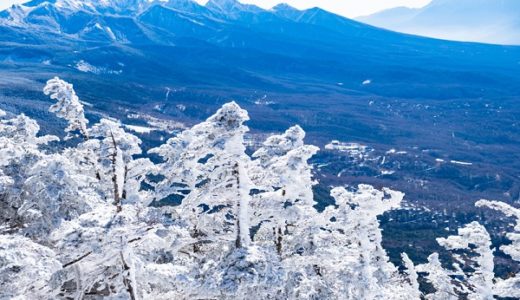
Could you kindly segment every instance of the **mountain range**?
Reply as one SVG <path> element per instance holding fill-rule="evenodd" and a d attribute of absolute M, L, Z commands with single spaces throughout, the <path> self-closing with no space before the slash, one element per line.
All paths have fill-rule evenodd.
<path fill-rule="evenodd" d="M 515 158 L 520 151 L 518 126 L 520 83 L 520 47 L 453 42 L 409 35 L 378 28 L 336 15 L 318 8 L 299 10 L 287 5 L 279 5 L 269 10 L 231 0 L 210 0 L 204 7 L 190 0 L 151 1 L 143 0 L 35 0 L 0 12 L 0 103 L 5 110 L 15 113 L 23 112 L 45 123 L 47 129 L 55 119 L 46 112 L 49 102 L 40 92 L 47 79 L 58 76 L 72 82 L 81 99 L 90 105 L 90 120 L 108 115 L 143 125 L 152 120 L 173 118 L 177 121 L 191 123 L 205 118 L 223 103 L 233 99 L 250 112 L 252 120 L 249 124 L 254 134 L 278 131 L 299 123 L 308 133 L 309 142 L 323 147 L 333 141 L 359 143 L 361 149 L 377 149 L 358 167 L 345 153 L 325 153 L 317 159 L 322 168 L 324 184 L 342 184 L 360 181 L 403 190 L 414 200 L 489 198 L 510 201 L 520 198 L 520 188 L 517 180 L 520 160 Z M 439 161 L 469 162 L 474 164 L 443 164 Z M 387 153 L 406 153 L 391 160 Z"/>
<path fill-rule="evenodd" d="M 65 68 L 83 61 L 100 70 L 121 71 L 122 76 L 145 73 L 149 79 L 176 81 L 181 83 L 229 85 L 235 83 L 252 87 L 268 86 L 272 89 L 288 88 L 290 84 L 297 90 L 302 90 L 292 78 L 297 78 L 331 84 L 337 90 L 339 82 L 343 91 L 348 88 L 358 90 L 361 82 L 372 78 L 372 84 L 361 89 L 387 95 L 404 96 L 408 94 L 428 96 L 435 94 L 449 96 L 455 87 L 460 93 L 460 85 L 454 87 L 453 82 L 463 80 L 470 89 L 464 89 L 464 93 L 474 93 L 472 89 L 508 83 L 503 92 L 510 93 L 519 89 L 513 85 L 516 75 L 511 76 L 518 66 L 518 48 L 509 48 L 438 41 L 395 33 L 369 26 L 316 8 L 300 11 L 286 5 L 279 5 L 269 10 L 231 0 L 211 0 L 204 7 L 190 0 L 151 1 L 147 0 L 107 0 L 101 1 L 53 0 L 35 0 L 22 5 L 16 5 L 0 13 L 0 59 L 39 64 L 46 62 L 46 67 Z M 475 64 L 483 67 L 475 72 Z M 432 76 L 441 82 L 431 82 Z"/>
<path fill-rule="evenodd" d="M 403 7 L 394 8 L 371 15 L 357 18 L 359 21 L 379 27 L 406 33 L 451 40 L 480 42 L 487 43 L 520 45 L 520 1 L 514 0 L 433 0 L 429 5 L 418 9 Z"/>

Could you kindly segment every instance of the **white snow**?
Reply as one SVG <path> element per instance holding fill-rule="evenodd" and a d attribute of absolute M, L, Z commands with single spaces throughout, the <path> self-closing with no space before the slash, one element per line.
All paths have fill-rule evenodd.
<path fill-rule="evenodd" d="M 358 143 L 350 142 L 349 143 L 345 142 L 341 142 L 337 140 L 332 140 L 329 144 L 325 145 L 325 149 L 330 150 L 334 150 L 342 152 L 348 152 L 349 154 L 356 155 L 362 154 L 366 152 L 368 147 L 364 145 Z"/>
<path fill-rule="evenodd" d="M 473 163 L 460 161 L 454 160 L 449 161 L 453 164 L 461 165 L 465 166 L 469 166 L 473 165 Z"/>
<path fill-rule="evenodd" d="M 80 61 L 76 63 L 75 68 L 81 72 L 99 74 L 100 72 L 96 67 L 83 60 L 80 60 Z"/>
<path fill-rule="evenodd" d="M 407 154 L 407 151 L 397 151 L 397 150 L 393 148 L 389 150 L 385 153 L 388 155 L 392 154 L 399 155 L 403 155 Z"/>
<path fill-rule="evenodd" d="M 90 73 L 98 75 L 103 74 L 113 74 L 117 75 L 122 74 L 123 70 L 112 70 L 107 68 L 101 67 L 97 67 L 83 60 L 81 60 L 76 63 L 75 68 L 79 71 L 86 73 Z"/>
<path fill-rule="evenodd" d="M 149 134 L 150 133 L 153 131 L 157 130 L 156 128 L 140 126 L 132 125 L 124 125 L 125 127 L 126 128 L 137 133 L 145 134 Z"/>
<path fill-rule="evenodd" d="M 130 114 L 126 116 L 130 119 L 137 119 L 144 120 L 152 128 L 172 134 L 181 130 L 185 128 L 185 124 L 171 120 L 157 118 L 149 115 L 143 114 Z"/>
<path fill-rule="evenodd" d="M 381 170 L 381 175 L 391 175 L 395 173 L 395 171 L 391 170 Z"/>
<path fill-rule="evenodd" d="M 262 97 L 254 101 L 256 102 L 253 102 L 257 105 L 263 105 L 267 106 L 272 105 L 277 103 L 275 102 L 270 100 L 266 100 L 269 98 L 268 97 L 267 95 L 263 95 Z"/>

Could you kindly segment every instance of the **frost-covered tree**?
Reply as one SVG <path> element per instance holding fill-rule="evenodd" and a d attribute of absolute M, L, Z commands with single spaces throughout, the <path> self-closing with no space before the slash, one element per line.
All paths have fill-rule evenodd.
<path fill-rule="evenodd" d="M 28 176 L 23 185 L 22 203 L 18 210 L 18 214 L 22 219 L 25 225 L 23 230 L 24 234 L 28 235 L 40 240 L 45 240 L 47 235 L 54 229 L 58 228 L 63 220 L 71 220 L 92 209 L 100 200 L 93 192 L 89 185 L 94 183 L 92 179 L 82 173 L 67 159 L 58 153 L 52 155 L 48 155 L 35 164 L 28 172 Z"/>
<path fill-rule="evenodd" d="M 225 105 L 204 122 L 184 131 L 160 147 L 149 152 L 160 155 L 165 161 L 159 167 L 159 173 L 164 179 L 155 186 L 157 200 L 174 196 L 182 199 L 181 203 L 175 210 L 176 215 L 185 223 L 194 242 L 181 251 L 194 259 L 199 266 L 197 270 L 197 288 L 192 297 L 212 298 L 220 294 L 223 298 L 242 293 L 258 285 L 258 281 L 274 280 L 280 276 L 269 276 L 264 269 L 276 269 L 276 262 L 266 261 L 258 261 L 258 257 L 271 257 L 269 251 L 251 245 L 250 234 L 250 207 L 252 184 L 250 177 L 251 158 L 247 155 L 243 135 L 249 130 L 243 123 L 249 120 L 248 113 L 233 102 Z M 238 276 L 237 268 L 245 272 L 252 272 L 255 276 Z"/>
<path fill-rule="evenodd" d="M 317 213 L 313 207 L 315 203 L 312 187 L 316 183 L 312 178 L 311 167 L 307 161 L 319 150 L 317 147 L 304 144 L 305 133 L 301 127 L 296 126 L 289 128 L 283 135 L 274 135 L 268 138 L 258 150 L 253 155 L 254 160 L 250 166 L 250 176 L 257 192 L 254 196 L 251 205 L 252 224 L 259 227 L 254 237 L 256 243 L 265 242 L 264 246 L 273 245 L 281 258 L 293 254 L 302 246 L 301 242 L 309 232 L 305 232 L 310 226 L 305 223 Z"/>
<path fill-rule="evenodd" d="M 100 186 L 106 200 L 111 201 L 120 209 L 122 204 L 128 200 L 139 201 L 134 198 L 138 197 L 136 187 L 138 187 L 150 170 L 151 164 L 148 159 L 141 159 L 138 161 L 134 161 L 134 156 L 143 153 L 140 147 L 141 141 L 138 137 L 125 131 L 119 122 L 106 119 L 101 119 L 99 123 L 95 125 L 88 131 L 92 139 L 82 144 L 85 152 L 93 153 L 97 166 L 96 175 L 100 180 Z"/>
<path fill-rule="evenodd" d="M 413 262 L 406 253 L 402 253 L 401 257 L 403 262 L 404 268 L 405 268 L 404 272 L 407 278 L 409 284 L 409 288 L 405 289 L 410 298 L 415 299 L 420 299 L 422 295 L 419 284 L 418 279 L 419 278 L 416 267 Z"/>
<path fill-rule="evenodd" d="M 29 174 L 33 166 L 46 157 L 46 152 L 41 148 L 50 142 L 59 140 L 54 136 L 39 136 L 40 128 L 36 121 L 22 114 L 10 119 L 0 119 L 0 176 L 2 184 L 0 198 L 0 220 L 7 229 L 17 230 L 24 227 L 24 222 L 23 218 L 19 213 L 20 208 L 29 202 L 33 201 L 32 195 L 27 195 L 24 190 L 25 180 L 30 176 Z"/>
<path fill-rule="evenodd" d="M 463 280 L 461 293 L 467 294 L 468 299 L 493 299 L 493 284 L 494 272 L 493 251 L 491 248 L 491 239 L 486 229 L 477 222 L 473 222 L 458 230 L 458 236 L 451 236 L 447 238 L 439 238 L 438 243 L 448 250 L 460 250 L 463 252 L 452 255 L 458 263 L 465 268 L 469 267 L 473 271 L 470 273 L 463 273 Z"/>
<path fill-rule="evenodd" d="M 118 206 L 111 204 L 105 204 L 71 221 L 64 222 L 60 229 L 53 232 L 51 237 L 64 268 L 53 277 L 51 294 L 66 297 L 80 298 L 93 293 L 100 296 L 139 299 L 155 298 L 163 293 L 173 295 L 182 291 L 183 284 L 188 280 L 188 272 L 180 266 L 182 262 L 172 263 L 178 260 L 176 252 L 186 238 L 188 243 L 190 238 L 182 228 L 172 223 L 154 209 L 135 205 L 123 205 L 120 212 Z"/>
<path fill-rule="evenodd" d="M 514 223 L 513 232 L 507 233 L 506 236 L 511 242 L 511 244 L 501 246 L 500 248 L 503 252 L 511 257 L 515 262 L 520 262 L 520 209 L 515 208 L 505 203 L 497 201 L 480 200 L 476 204 L 477 207 L 486 207 L 500 212 L 509 217 L 514 219 Z M 520 274 L 516 274 L 508 279 L 495 278 L 494 282 L 495 282 L 493 289 L 495 297 L 515 297 L 520 298 Z"/>
<path fill-rule="evenodd" d="M 135 158 L 142 154 L 140 138 L 126 132 L 119 121 L 104 119 L 89 128 L 81 104 L 71 85 L 55 77 L 48 82 L 44 92 L 58 101 L 50 110 L 69 122 L 66 133 L 78 132 L 84 137 L 83 141 L 74 140 L 55 148 L 49 142 L 60 142 L 55 136 L 39 136 L 39 124 L 24 115 L 10 117 L 0 109 L 0 298 L 39 299 L 391 299 L 490 299 L 494 297 L 520 297 L 518 276 L 505 279 L 495 278 L 493 272 L 493 255 L 489 235 L 484 227 L 475 222 L 460 229 L 458 235 L 438 240 L 453 256 L 457 263 L 450 269 L 444 268 L 435 252 L 426 263 L 415 266 L 406 254 L 402 254 L 403 272 L 391 263 L 383 246 L 378 217 L 400 206 L 404 195 L 400 192 L 363 185 L 351 189 L 333 188 L 331 194 L 337 203 L 321 213 L 314 209 L 312 166 L 307 162 L 319 149 L 304 143 L 305 133 L 299 126 L 290 127 L 285 133 L 271 136 L 250 156 L 243 138 L 247 130 L 248 113 L 233 102 L 225 105 L 205 121 L 186 130 L 148 153 L 162 157 L 163 161 L 157 165 L 147 158 Z M 515 260 L 520 260 L 519 210 L 502 203 L 481 200 L 476 206 L 493 208 L 516 220 L 515 231 L 506 235 L 512 243 L 500 249 Z M 417 280 L 421 275 L 435 288 L 434 293 L 422 296 Z M 157 201 L 176 202 L 176 206 L 153 207 Z"/>
<path fill-rule="evenodd" d="M 493 251 L 491 248 L 491 239 L 485 228 L 477 222 L 473 222 L 458 230 L 458 235 L 437 239 L 438 243 L 448 250 L 453 251 L 453 255 L 454 262 L 453 266 L 454 270 L 448 270 L 443 268 L 439 260 L 437 252 L 431 255 L 427 264 L 420 265 L 418 269 L 423 272 L 428 274 L 426 278 L 433 286 L 435 290 L 435 293 L 425 296 L 429 299 L 457 299 L 460 297 L 464 297 L 468 299 L 493 299 L 494 272 Z"/>
<path fill-rule="evenodd" d="M 396 267 L 391 263 L 382 245 L 382 234 L 377 217 L 390 210 L 399 208 L 405 194 L 387 189 L 379 190 L 367 185 L 359 185 L 353 192 L 344 188 L 334 188 L 331 193 L 336 201 L 336 206 L 327 208 L 322 215 L 316 216 L 320 231 L 314 240 L 316 247 L 315 253 L 312 258 L 319 271 L 318 275 L 326 281 L 328 286 L 333 286 L 335 295 L 341 295 L 347 299 L 387 299 L 391 297 L 398 299 L 408 294 L 416 285 L 415 281 L 411 283 L 399 273 Z"/>
<path fill-rule="evenodd" d="M 431 300 L 455 300 L 459 298 L 456 292 L 451 275 L 453 273 L 445 269 L 444 269 L 439 259 L 438 253 L 432 253 L 428 258 L 428 262 L 420 265 L 416 267 L 416 270 L 427 274 L 425 278 L 432 285 L 435 290 L 436 291 L 425 296 L 426 299 Z"/>
<path fill-rule="evenodd" d="M 0 299 L 35 299 L 52 298 L 42 292 L 49 284 L 54 273 L 61 269 L 61 265 L 57 259 L 55 254 L 51 249 L 34 242 L 27 238 L 13 234 L 8 235 L 0 235 Z"/>
<path fill-rule="evenodd" d="M 425 297 L 429 299 L 456 299 L 460 298 L 475 299 L 495 299 L 495 297 L 520 297 L 520 280 L 518 274 L 506 279 L 496 278 L 494 272 L 494 251 L 492 247 L 490 235 L 484 227 L 477 222 L 472 222 L 463 227 L 458 229 L 458 235 L 437 239 L 440 245 L 451 251 L 454 262 L 452 269 L 444 269 L 439 260 L 437 252 L 431 255 L 428 263 L 416 267 L 419 271 L 427 274 L 426 279 L 433 285 L 435 292 Z M 520 210 L 505 203 L 494 201 L 481 200 L 476 203 L 476 207 L 487 207 L 502 212 L 507 216 L 515 219 L 514 232 L 505 234 L 512 241 L 511 245 L 505 245 L 499 248 L 517 262 L 520 258 L 518 248 L 520 236 L 519 231 Z"/>
<path fill-rule="evenodd" d="M 249 130 L 243 123 L 249 119 L 247 112 L 239 107 L 236 103 L 232 102 L 225 105 L 204 122 L 184 131 L 160 147 L 149 152 L 163 156 L 165 163 L 160 166 L 160 173 L 165 179 L 156 186 L 159 197 L 166 197 L 174 195 L 182 198 L 182 203 L 178 208 L 178 214 L 190 224 L 192 235 L 199 239 L 199 243 L 193 247 L 196 253 L 205 245 L 217 243 L 224 250 L 246 246 L 250 244 L 249 209 L 251 184 L 247 169 L 250 159 L 245 153 L 244 134 Z"/>
<path fill-rule="evenodd" d="M 89 136 L 87 128 L 88 121 L 85 117 L 83 105 L 81 104 L 79 99 L 74 90 L 73 85 L 62 80 L 57 77 L 49 80 L 44 88 L 44 93 L 52 99 L 58 101 L 50 107 L 49 111 L 54 113 L 59 117 L 65 119 L 69 124 L 65 130 L 68 134 L 68 138 L 72 137 L 71 133 L 76 131 L 80 133 L 84 138 L 88 139 Z"/>

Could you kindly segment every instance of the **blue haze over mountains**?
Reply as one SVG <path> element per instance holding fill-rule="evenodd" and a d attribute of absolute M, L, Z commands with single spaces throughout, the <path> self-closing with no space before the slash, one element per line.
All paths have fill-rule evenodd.
<path fill-rule="evenodd" d="M 520 1 L 514 0 L 434 0 L 423 8 L 415 8 L 399 7 L 390 9 L 371 15 L 357 18 L 357 20 L 376 26 L 407 33 L 422 35 L 446 39 L 501 44 L 507 44 L 520 45 Z"/>
<path fill-rule="evenodd" d="M 106 113 L 130 123 L 129 114 L 143 114 L 190 123 L 206 118 L 221 104 L 233 98 L 250 112 L 252 133 L 258 137 L 267 132 L 281 131 L 294 124 L 300 124 L 308 133 L 308 141 L 322 147 L 332 140 L 360 143 L 374 150 L 360 155 L 324 149 L 315 159 L 321 202 L 328 202 L 325 190 L 330 184 L 369 183 L 405 191 L 409 202 L 440 212 L 447 207 L 453 214 L 436 215 L 439 225 L 431 224 L 429 211 L 393 218 L 414 225 L 409 230 L 425 230 L 420 237 L 446 235 L 445 222 L 464 222 L 477 216 L 472 205 L 476 199 L 489 198 L 510 202 L 520 201 L 520 47 L 443 41 L 393 32 L 363 24 L 316 8 L 302 11 L 281 4 L 268 11 L 231 0 L 211 0 L 205 7 L 188 0 L 169 1 L 119 0 L 93 1 L 56 0 L 50 1 L 36 0 L 0 12 L 0 105 L 12 113 L 25 112 L 51 128 L 58 128 L 58 121 L 45 112 L 50 102 L 40 92 L 46 79 L 57 75 L 73 83 L 80 97 L 93 106 L 88 108 L 92 120 Z M 410 240 L 394 238 L 390 248 L 407 247 Z M 152 135 L 143 138 L 150 144 L 158 141 L 158 136 Z M 435 248 L 433 237 L 425 249 Z M 405 226 L 389 222 L 388 233 L 395 226 Z"/>

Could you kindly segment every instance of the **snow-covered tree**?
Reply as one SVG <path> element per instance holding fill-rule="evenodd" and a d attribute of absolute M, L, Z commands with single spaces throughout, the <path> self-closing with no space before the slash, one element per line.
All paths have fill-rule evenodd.
<path fill-rule="evenodd" d="M 444 269 L 439 260 L 437 252 L 431 255 L 428 263 L 416 267 L 419 271 L 427 274 L 426 278 L 433 286 L 436 291 L 425 297 L 429 299 L 457 299 L 462 297 L 469 299 L 495 299 L 495 297 L 520 297 L 520 281 L 518 273 L 507 279 L 496 278 L 494 272 L 494 250 L 491 243 L 491 237 L 485 228 L 477 222 L 472 222 L 463 227 L 458 229 L 458 235 L 438 239 L 439 244 L 451 252 L 454 262 L 452 270 Z M 481 200 L 476 203 L 476 207 L 487 207 L 502 212 L 507 216 L 515 219 L 514 232 L 505 234 L 512 241 L 511 245 L 505 245 L 499 248 L 517 262 L 520 258 L 518 248 L 520 236 L 519 231 L 520 210 L 505 203 L 494 201 Z"/>
<path fill-rule="evenodd" d="M 190 238 L 185 230 L 170 222 L 155 210 L 137 205 L 123 205 L 120 212 L 118 206 L 111 204 L 105 204 L 71 221 L 64 222 L 60 229 L 53 232 L 51 238 L 59 255 L 58 257 L 63 264 L 63 269 L 54 276 L 53 288 L 52 294 L 66 297 L 81 298 L 88 294 L 110 297 L 154 299 L 163 293 L 170 294 L 181 291 L 183 282 L 187 280 L 188 272 L 180 266 L 182 262 L 172 263 L 178 260 L 176 251 L 183 245 L 183 241 L 189 242 Z"/>
<path fill-rule="evenodd" d="M 157 149 L 152 149 L 149 153 L 156 153 L 163 157 L 165 162 L 160 167 L 160 173 L 165 179 L 156 186 L 159 198 L 174 195 L 182 197 L 182 203 L 178 208 L 178 214 L 191 225 L 192 235 L 200 240 L 198 245 L 194 245 L 194 252 L 200 251 L 203 245 L 216 243 L 223 249 L 239 248 L 250 244 L 249 209 L 251 184 L 247 169 L 250 159 L 245 153 L 244 134 L 249 130 L 243 123 L 249 119 L 247 112 L 239 107 L 236 103 L 232 102 L 225 105 L 204 122 L 184 131 Z"/>
<path fill-rule="evenodd" d="M 42 299 L 49 296 L 42 292 L 50 283 L 52 277 L 55 272 L 61 269 L 61 264 L 57 259 L 55 254 L 51 249 L 34 242 L 27 238 L 14 234 L 0 236 L 0 299 Z"/>
<path fill-rule="evenodd" d="M 268 138 L 263 144 L 252 156 L 256 159 L 251 163 L 250 172 L 252 181 L 257 192 L 254 196 L 251 205 L 252 224 L 259 227 L 255 235 L 255 242 L 265 242 L 264 246 L 270 245 L 274 246 L 281 257 L 294 254 L 301 246 L 301 241 L 308 232 L 304 232 L 310 227 L 305 223 L 317 213 L 313 207 L 315 203 L 312 187 L 316 183 L 312 178 L 311 167 L 307 161 L 319 150 L 317 147 L 304 144 L 305 133 L 301 127 L 296 126 L 289 128 L 283 135 L 274 135 Z"/>
<path fill-rule="evenodd" d="M 23 185 L 22 203 L 18 210 L 18 214 L 24 223 L 24 234 L 31 236 L 38 240 L 47 239 L 47 235 L 54 229 L 58 228 L 63 220 L 71 220 L 92 209 L 100 200 L 93 192 L 89 185 L 93 183 L 92 179 L 82 173 L 67 159 L 58 153 L 53 155 L 48 155 L 35 164 L 28 172 L 28 176 Z"/>
<path fill-rule="evenodd" d="M 44 93 L 53 99 L 58 101 L 50 107 L 49 111 L 54 113 L 59 117 L 65 119 L 70 125 L 64 130 L 68 133 L 68 138 L 72 137 L 71 132 L 78 131 L 84 138 L 88 139 L 89 136 L 87 128 L 88 121 L 85 117 L 84 108 L 74 90 L 73 85 L 62 80 L 57 77 L 49 80 L 44 88 Z"/>
<path fill-rule="evenodd" d="M 313 256 L 321 277 L 325 278 L 328 286 L 335 286 L 334 293 L 347 299 L 387 299 L 391 297 L 398 299 L 412 290 L 416 283 L 411 283 L 400 274 L 395 266 L 391 263 L 382 245 L 382 234 L 377 217 L 390 210 L 399 208 L 405 194 L 387 189 L 379 190 L 367 185 L 359 185 L 353 192 L 344 188 L 335 188 L 330 192 L 336 201 L 336 206 L 327 208 L 322 215 L 316 215 L 316 223 L 321 229 L 314 242 L 317 247 Z"/>
<path fill-rule="evenodd" d="M 507 216 L 514 219 L 514 223 L 513 232 L 507 233 L 506 236 L 511 242 L 511 244 L 501 246 L 500 248 L 503 252 L 511 257 L 515 262 L 520 262 L 520 209 L 515 208 L 505 203 L 497 201 L 481 200 L 475 203 L 477 207 L 486 207 L 500 212 Z M 508 279 L 495 278 L 495 283 L 493 289 L 495 297 L 513 297 L 520 298 L 520 274 L 516 274 Z"/>
<path fill-rule="evenodd" d="M 436 292 L 426 295 L 425 298 L 429 300 L 455 300 L 459 298 L 456 292 L 451 275 L 453 273 L 445 269 L 444 269 L 439 259 L 438 253 L 432 253 L 428 258 L 428 263 L 419 265 L 415 268 L 419 272 L 426 273 L 426 280 L 432 285 Z"/>
<path fill-rule="evenodd" d="M 421 291 L 420 293 L 420 288 L 418 280 L 419 278 L 416 267 L 413 262 L 406 253 L 402 253 L 401 257 L 405 268 L 404 272 L 406 275 L 408 283 L 410 284 L 409 289 L 407 289 L 407 292 L 411 299 L 420 299 L 422 295 Z"/>
<path fill-rule="evenodd" d="M 33 201 L 32 195 L 26 195 L 24 191 L 25 180 L 29 177 L 29 173 L 32 167 L 40 161 L 45 158 L 46 154 L 42 147 L 53 141 L 59 140 L 54 136 L 39 136 L 40 128 L 36 121 L 22 114 L 10 119 L 0 119 L 0 176 L 2 184 L 0 198 L 0 221 L 5 224 L 3 227 L 15 230 L 21 229 L 24 225 L 24 222 L 18 211 L 25 203 Z"/>
<path fill-rule="evenodd" d="M 462 250 L 462 253 L 452 255 L 461 266 L 472 268 L 472 273 L 464 273 L 464 279 L 462 285 L 465 288 L 460 292 L 467 293 L 468 299 L 493 299 L 493 284 L 494 272 L 493 251 L 491 248 L 491 239 L 486 229 L 477 222 L 473 222 L 458 230 L 458 236 L 451 236 L 447 238 L 439 238 L 438 243 L 448 250 Z"/>
<path fill-rule="evenodd" d="M 493 271 L 493 253 L 489 235 L 483 226 L 474 222 L 460 229 L 457 235 L 437 240 L 453 255 L 456 262 L 451 269 L 444 268 L 437 253 L 430 255 L 427 263 L 416 266 L 406 254 L 402 254 L 403 272 L 392 263 L 382 245 L 382 233 L 378 219 L 383 213 L 399 208 L 404 194 L 384 188 L 380 190 L 366 184 L 354 188 L 333 188 L 331 194 L 337 203 L 321 212 L 314 209 L 312 166 L 307 162 L 319 149 L 304 143 L 305 133 L 299 126 L 291 127 L 284 133 L 267 138 L 258 150 L 249 156 L 244 139 L 247 130 L 248 113 L 233 102 L 225 105 L 205 121 L 186 130 L 148 153 L 162 157 L 163 161 L 157 165 L 147 158 L 135 158 L 142 154 L 140 138 L 126 132 L 117 120 L 104 119 L 89 128 L 82 106 L 71 85 L 55 77 L 46 84 L 45 93 L 57 101 L 50 110 L 68 121 L 67 133 L 79 132 L 85 139 L 54 147 L 49 142 L 59 142 L 55 136 L 39 136 L 39 124 L 24 115 L 10 118 L 0 109 L 0 298 L 37 299 L 375 299 L 491 299 L 495 297 L 520 297 L 519 275 L 507 279 L 495 278 Z M 499 248 L 514 260 L 520 260 L 520 210 L 503 203 L 481 200 L 476 205 L 497 210 L 516 220 L 514 232 L 506 235 L 512 244 Z M 418 284 L 421 275 L 436 291 L 423 297 Z M 177 201 L 176 206 L 153 207 L 154 201 Z"/>
<path fill-rule="evenodd" d="M 100 180 L 100 186 L 107 201 L 111 200 L 120 210 L 123 203 L 130 199 L 135 202 L 139 191 L 135 189 L 139 186 L 152 167 L 148 159 L 141 159 L 138 161 L 134 161 L 134 156 L 142 153 L 140 146 L 141 140 L 136 136 L 126 132 L 119 122 L 106 119 L 101 119 L 99 123 L 95 125 L 88 131 L 92 139 L 82 144 L 84 151 L 94 154 L 97 165 L 97 175 Z"/>

